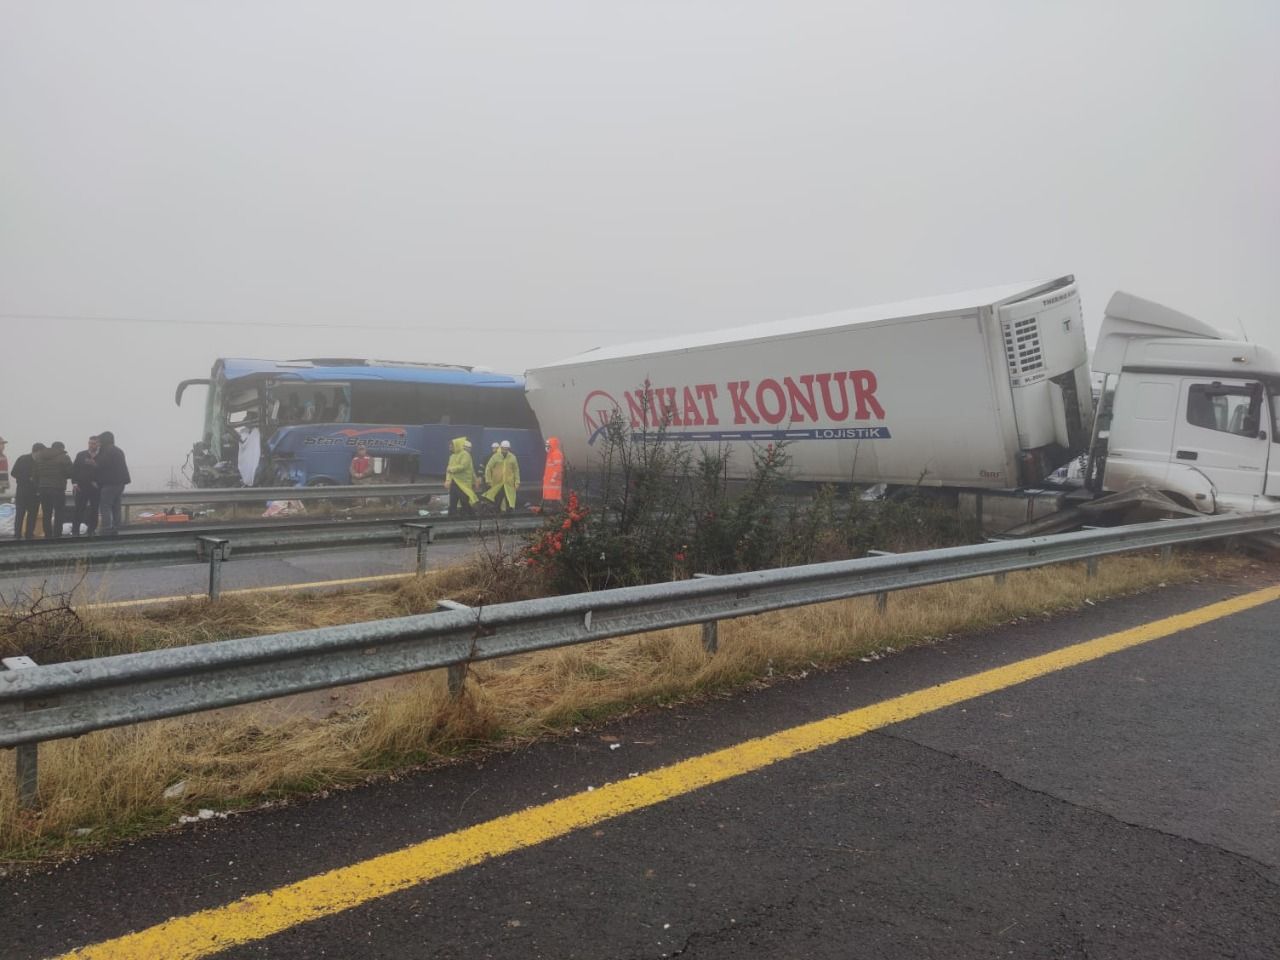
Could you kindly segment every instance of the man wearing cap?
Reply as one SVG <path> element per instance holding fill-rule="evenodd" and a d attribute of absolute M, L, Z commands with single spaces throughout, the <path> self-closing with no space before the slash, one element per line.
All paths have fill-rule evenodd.
<path fill-rule="evenodd" d="M 498 502 L 501 510 L 514 510 L 516 503 L 516 494 L 519 486 L 520 478 L 518 461 L 512 452 L 510 440 L 502 440 L 499 447 L 498 458 L 490 485 L 484 496 L 492 502 Z M 496 500 L 501 492 L 502 501 Z M 486 480 L 489 472 L 486 467 Z"/>

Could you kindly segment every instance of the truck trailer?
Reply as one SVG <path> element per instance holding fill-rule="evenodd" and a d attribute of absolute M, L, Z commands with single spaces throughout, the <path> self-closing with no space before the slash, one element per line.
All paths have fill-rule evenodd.
<path fill-rule="evenodd" d="M 1070 275 L 1056 279 L 596 350 L 527 371 L 526 393 L 544 435 L 559 435 L 569 464 L 589 468 L 612 418 L 619 417 L 632 432 L 730 449 L 730 475 L 745 476 L 753 467 L 748 446 L 787 442 L 796 481 L 953 489 L 981 514 L 991 515 L 1008 528 L 1108 494 L 1151 493 L 1157 504 L 1200 513 L 1270 511 L 1280 506 L 1280 357 L 1264 347 L 1226 336 L 1205 322 L 1121 291 L 1110 298 L 1091 365 L 1101 380 L 1097 419 L 1078 288 Z M 1077 490 L 1071 491 L 1060 466 L 1079 463 Z"/>
<path fill-rule="evenodd" d="M 526 372 L 526 393 L 544 435 L 559 435 L 568 463 L 588 468 L 612 418 L 619 415 L 630 430 L 729 450 L 730 476 L 745 476 L 753 468 L 749 446 L 786 443 L 795 479 L 812 482 L 905 485 L 976 490 L 1009 490 L 1037 485 L 1062 464 L 1085 453 L 1090 441 L 1093 407 L 1081 304 L 1073 276 L 708 333 L 694 333 L 659 341 L 598 349 Z"/>

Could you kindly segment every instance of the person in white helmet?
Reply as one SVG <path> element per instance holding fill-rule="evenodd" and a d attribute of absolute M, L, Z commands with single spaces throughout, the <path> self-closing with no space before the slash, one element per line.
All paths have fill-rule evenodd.
<path fill-rule="evenodd" d="M 486 478 L 491 484 L 484 496 L 491 501 L 499 503 L 500 510 L 514 510 L 516 503 L 516 497 L 520 481 L 519 464 L 511 449 L 510 440 L 502 440 L 499 446 L 498 460 L 494 468 L 492 479 L 490 480 L 488 466 L 486 470 Z M 503 499 L 497 500 L 501 493 Z"/>
<path fill-rule="evenodd" d="M 497 469 L 502 460 L 500 443 L 496 441 L 491 444 L 491 455 L 486 463 L 484 471 L 484 477 L 485 489 L 487 490 L 493 487 L 497 481 Z"/>

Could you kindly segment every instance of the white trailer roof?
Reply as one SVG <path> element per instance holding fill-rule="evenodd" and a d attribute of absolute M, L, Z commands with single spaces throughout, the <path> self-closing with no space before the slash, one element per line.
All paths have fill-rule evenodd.
<path fill-rule="evenodd" d="M 737 327 L 685 334 L 657 340 L 630 342 L 589 350 L 569 358 L 542 365 L 542 368 L 600 362 L 641 355 L 687 351 L 735 342 L 774 338 L 859 325 L 949 314 L 966 315 L 981 307 L 1016 301 L 1074 283 L 1074 276 L 1067 276 L 1039 281 L 1010 284 L 951 294 Z"/>

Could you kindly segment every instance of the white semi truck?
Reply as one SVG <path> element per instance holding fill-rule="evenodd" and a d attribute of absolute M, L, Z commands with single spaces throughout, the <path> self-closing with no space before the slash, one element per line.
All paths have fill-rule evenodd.
<path fill-rule="evenodd" d="M 527 371 L 526 392 L 544 436 L 557 435 L 570 465 L 590 467 L 611 419 L 618 414 L 629 429 L 731 450 L 730 474 L 744 475 L 752 468 L 748 445 L 787 442 L 794 477 L 801 481 L 922 486 L 973 492 L 1037 489 L 1061 464 L 1088 457 L 1088 486 L 1096 493 L 1151 488 L 1200 513 L 1264 510 L 1280 505 L 1280 447 L 1272 457 L 1280 411 L 1280 362 L 1261 347 L 1227 339 L 1207 324 L 1123 292 L 1112 298 L 1099 334 L 1093 368 L 1106 376 L 1096 428 L 1082 309 L 1073 276 L 1056 279 L 596 350 Z"/>
<path fill-rule="evenodd" d="M 1105 376 L 1088 473 L 1091 489 L 1118 493 L 1140 486 L 1156 489 L 1182 505 L 1203 513 L 1271 511 L 1280 505 L 1280 358 L 1263 346 L 1228 338 L 1210 325 L 1161 305 L 1118 291 L 1108 304 L 1093 357 L 1093 370 Z"/>

